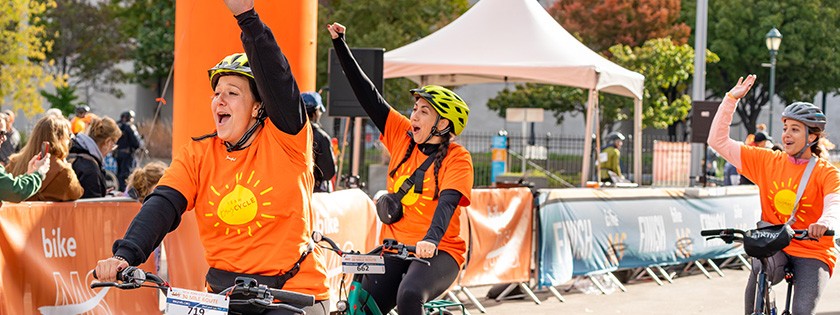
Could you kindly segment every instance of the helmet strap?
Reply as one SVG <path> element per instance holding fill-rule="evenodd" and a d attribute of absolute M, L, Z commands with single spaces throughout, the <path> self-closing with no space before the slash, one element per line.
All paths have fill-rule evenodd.
<path fill-rule="evenodd" d="M 239 151 L 245 148 L 244 146 L 245 144 L 257 130 L 260 126 L 264 125 L 264 120 L 266 119 L 265 110 L 261 104 L 259 110 L 258 108 L 257 120 L 243 135 L 235 144 L 231 144 L 227 142 L 225 142 L 227 152 Z"/>
<path fill-rule="evenodd" d="M 809 127 L 808 129 L 806 125 L 805 132 L 806 143 L 805 146 L 793 157 L 797 159 L 798 159 L 804 154 L 805 150 L 809 148 L 819 141 L 818 137 L 815 141 L 811 142 L 808 142 L 808 138 L 810 134 Z"/>
<path fill-rule="evenodd" d="M 437 136 L 443 136 L 450 132 L 451 126 L 451 124 L 442 130 L 437 130 L 437 126 L 440 121 L 441 117 L 442 116 L 438 114 L 438 115 L 429 135 L 425 140 L 417 144 L 424 144 L 428 142 L 432 137 Z"/>

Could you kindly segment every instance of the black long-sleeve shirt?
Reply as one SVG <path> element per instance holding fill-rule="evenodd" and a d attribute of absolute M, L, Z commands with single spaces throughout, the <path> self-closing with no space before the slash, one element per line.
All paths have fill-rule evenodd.
<path fill-rule="evenodd" d="M 351 52 L 344 39 L 343 33 L 337 38 L 332 40 L 338 58 L 355 95 L 376 127 L 384 134 L 387 118 L 391 107 L 360 67 Z M 440 192 L 436 209 L 430 226 L 424 240 L 438 245 L 445 233 L 462 195 L 459 191 L 452 189 L 447 189 Z M 438 148 L 438 144 L 419 144 L 418 149 L 427 156 L 435 153 Z"/>
<path fill-rule="evenodd" d="M 333 155 L 332 144 L 329 135 L 316 123 L 312 123 L 313 139 L 313 154 L 315 162 L 315 167 L 313 170 L 313 174 L 315 181 L 314 192 L 328 192 L 327 186 L 325 183 L 333 178 L 336 173 L 336 167 Z"/>
<path fill-rule="evenodd" d="M 288 134 L 296 134 L 301 131 L 307 122 L 304 105 L 300 97 L 300 92 L 287 60 L 280 49 L 271 31 L 259 18 L 254 9 L 235 16 L 242 31 L 241 40 L 249 61 L 263 105 L 270 120 L 279 129 Z M 160 244 L 167 233 L 172 231 L 178 226 L 187 206 L 187 201 L 184 195 L 171 187 L 159 186 L 145 200 L 139 212 L 130 225 L 123 239 L 117 240 L 112 247 L 113 254 L 124 258 L 132 265 L 138 265 L 145 261 L 156 247 Z"/>

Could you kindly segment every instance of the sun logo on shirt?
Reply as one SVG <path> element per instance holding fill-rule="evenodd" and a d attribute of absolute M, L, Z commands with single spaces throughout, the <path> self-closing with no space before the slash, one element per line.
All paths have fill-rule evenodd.
<path fill-rule="evenodd" d="M 254 175 L 254 171 L 252 171 L 245 182 L 241 183 L 243 177 L 243 173 L 236 174 L 235 182 L 233 187 L 227 184 L 218 188 L 212 185 L 210 187 L 212 194 L 221 198 L 214 201 L 208 201 L 209 205 L 217 208 L 215 213 L 207 213 L 203 215 L 206 217 L 216 217 L 221 221 L 216 223 L 212 226 L 218 227 L 223 223 L 227 225 L 225 228 L 225 236 L 235 231 L 239 236 L 246 232 L 248 236 L 252 236 L 255 231 L 263 226 L 260 220 L 271 220 L 277 217 L 259 212 L 261 206 L 271 206 L 271 202 L 259 202 L 259 196 L 263 196 L 273 190 L 273 186 L 263 189 L 259 188 L 260 180 L 252 182 Z M 256 195 L 254 191 L 260 191 Z M 254 221 L 253 225 L 249 224 Z"/>
<path fill-rule="evenodd" d="M 772 181 L 773 187 L 771 188 L 767 197 L 773 204 L 776 210 L 775 215 L 782 221 L 787 221 L 793 211 L 794 204 L 796 201 L 796 191 L 798 188 L 798 183 L 793 183 L 792 178 L 789 178 L 787 182 L 783 181 L 780 182 Z M 797 221 L 805 221 L 801 215 L 807 213 L 807 209 L 812 207 L 806 196 L 802 196 L 797 213 Z"/>
<path fill-rule="evenodd" d="M 433 199 L 430 197 L 415 193 L 413 186 L 401 201 L 405 209 L 411 209 L 422 215 L 423 213 L 420 207 L 425 207 L 427 202 Z M 402 165 L 396 174 L 396 178 L 393 185 L 393 191 L 398 191 L 400 187 L 406 179 L 413 175 L 415 169 L 408 169 L 407 165 Z M 425 192 L 429 191 L 431 185 L 428 183 L 431 179 L 424 178 L 422 191 Z"/>

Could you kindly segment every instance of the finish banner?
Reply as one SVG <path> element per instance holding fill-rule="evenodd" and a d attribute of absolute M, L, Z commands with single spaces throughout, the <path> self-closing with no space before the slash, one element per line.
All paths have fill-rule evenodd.
<path fill-rule="evenodd" d="M 139 202 L 53 203 L 4 203 L 0 209 L 0 271 L 0 314 L 149 314 L 158 313 L 158 290 L 146 289 L 124 291 L 113 288 L 90 289 L 90 285 L 94 280 L 91 272 L 98 260 L 111 256 L 111 248 L 114 240 L 122 237 L 129 224 L 139 210 Z M 141 268 L 148 271 L 155 271 L 153 256 Z"/>
<path fill-rule="evenodd" d="M 645 189 L 573 189 L 543 190 L 540 199 L 540 258 L 539 284 L 544 285 L 559 285 L 568 281 L 574 276 L 585 275 L 620 269 L 676 264 L 702 259 L 726 257 L 742 252 L 741 246 L 724 244 L 721 240 L 706 241 L 700 234 L 700 230 L 732 227 L 742 229 L 754 228 L 760 217 L 760 208 L 757 189 L 753 187 L 681 189 L 677 188 Z"/>
<path fill-rule="evenodd" d="M 527 282 L 530 278 L 530 264 L 532 255 L 533 209 L 533 194 L 529 188 L 513 188 L 509 189 L 472 189 L 471 205 L 466 210 L 470 228 L 469 259 L 460 281 L 460 286 L 473 286 L 517 282 Z"/>

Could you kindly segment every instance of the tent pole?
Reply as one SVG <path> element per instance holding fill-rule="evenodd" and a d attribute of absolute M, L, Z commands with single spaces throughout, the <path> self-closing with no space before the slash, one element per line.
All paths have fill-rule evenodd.
<path fill-rule="evenodd" d="M 586 118 L 584 136 L 584 140 L 583 163 L 581 171 L 581 187 L 586 187 L 586 183 L 589 177 L 589 170 L 591 163 L 592 144 L 591 139 L 592 133 L 593 115 L 594 103 L 593 99 L 597 98 L 594 88 L 589 90 L 587 103 Z"/>
<path fill-rule="evenodd" d="M 634 182 L 642 186 L 642 159 L 643 161 L 642 152 L 642 98 L 634 98 L 634 129 L 633 133 L 634 137 L 633 142 L 633 154 L 634 158 L 633 165 Z"/>
<path fill-rule="evenodd" d="M 594 119 L 593 126 L 595 130 L 594 135 L 595 135 L 594 158 L 597 160 L 593 162 L 596 166 L 595 171 L 595 179 L 599 184 L 599 188 L 601 179 L 600 174 L 600 167 L 601 139 L 601 131 L 600 127 L 601 119 L 600 112 L 599 95 L 599 91 L 595 90 L 593 100 Z"/>

